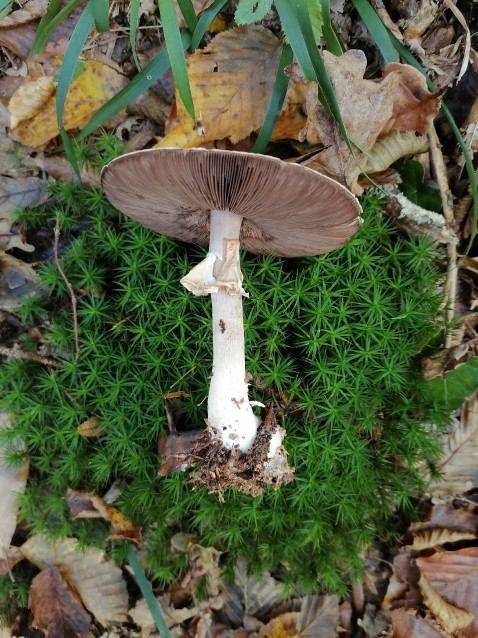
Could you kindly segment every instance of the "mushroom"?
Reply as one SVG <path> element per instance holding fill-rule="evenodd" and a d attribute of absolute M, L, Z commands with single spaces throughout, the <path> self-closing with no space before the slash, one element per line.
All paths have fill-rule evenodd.
<path fill-rule="evenodd" d="M 360 206 L 356 198 L 340 184 L 310 169 L 271 157 L 245 153 L 197 148 L 193 149 L 153 149 L 130 153 L 113 160 L 102 172 L 102 185 L 107 197 L 114 206 L 143 225 L 159 233 L 187 242 L 210 245 L 206 257 L 180 281 L 194 295 L 212 295 L 213 362 L 208 401 L 207 426 L 211 442 L 230 453 L 228 463 L 240 467 L 235 473 L 248 483 L 241 489 L 256 493 L 265 482 L 277 485 L 292 478 L 282 443 L 284 433 L 273 418 L 267 419 L 266 433 L 249 400 L 245 364 L 242 296 L 248 296 L 243 288 L 239 257 L 239 245 L 254 253 L 269 253 L 285 257 L 311 256 L 331 251 L 343 245 L 360 226 Z M 244 479 L 249 455 L 258 455 L 259 441 L 263 458 L 260 464 L 254 458 L 255 473 L 252 479 Z M 239 484 L 229 477 L 223 480 L 219 490 L 226 484 Z"/>

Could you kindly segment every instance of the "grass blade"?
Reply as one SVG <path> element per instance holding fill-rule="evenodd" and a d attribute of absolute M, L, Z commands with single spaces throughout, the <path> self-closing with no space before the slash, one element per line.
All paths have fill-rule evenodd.
<path fill-rule="evenodd" d="M 470 188 L 473 199 L 473 216 L 472 229 L 465 255 L 469 253 L 477 232 L 478 214 L 478 183 L 473 163 L 473 159 L 467 146 L 455 121 L 453 116 L 447 106 L 442 101 L 441 109 L 450 125 L 465 160 L 465 165 L 470 184 Z M 414 67 L 422 73 L 426 79 L 428 88 L 432 91 L 436 91 L 436 87 L 430 79 L 423 67 L 397 38 L 391 33 L 389 33 L 391 41 L 399 54 L 408 64 Z"/>
<path fill-rule="evenodd" d="M 166 47 L 168 51 L 170 61 L 177 89 L 183 103 L 191 118 L 195 121 L 195 117 L 194 106 L 188 77 L 187 66 L 175 9 L 174 0 L 158 0 L 159 7 Z"/>
<path fill-rule="evenodd" d="M 367 0 L 352 0 L 353 3 L 362 20 L 383 56 L 385 63 L 395 62 L 399 62 L 399 56 L 392 42 L 388 31 L 381 19 Z"/>
<path fill-rule="evenodd" d="M 323 23 L 323 34 L 329 51 L 335 55 L 340 56 L 344 51 L 342 46 L 333 26 L 331 19 L 330 0 L 320 0 Z"/>
<path fill-rule="evenodd" d="M 141 565 L 130 543 L 128 549 L 128 561 L 132 569 L 138 585 L 144 597 L 162 638 L 171 638 L 171 635 L 160 608 L 154 595 L 151 585 L 147 579 Z"/>
<path fill-rule="evenodd" d="M 289 41 L 294 54 L 301 69 L 307 81 L 317 81 L 316 73 L 311 58 L 309 49 L 303 36 L 297 16 L 292 6 L 295 3 L 288 0 L 275 0 L 275 5 L 279 15 L 283 29 Z M 317 48 L 314 41 L 313 47 Z"/>
<path fill-rule="evenodd" d="M 190 32 L 193 33 L 197 25 L 198 21 L 193 5 L 191 0 L 178 0 L 178 4 L 180 8 L 185 21 Z"/>
<path fill-rule="evenodd" d="M 79 168 L 75 152 L 71 141 L 66 131 L 63 126 L 63 117 L 65 101 L 75 72 L 82 49 L 85 43 L 94 21 L 94 15 L 92 3 L 90 1 L 86 6 L 77 23 L 73 31 L 58 74 L 58 84 L 56 94 L 56 111 L 59 129 L 60 134 L 64 144 L 66 154 L 76 173 L 79 177 Z"/>
<path fill-rule="evenodd" d="M 41 53 L 44 49 L 51 35 L 58 25 L 79 5 L 82 0 L 71 0 L 59 12 L 58 9 L 62 4 L 61 0 L 52 0 L 47 12 L 40 21 L 30 52 L 30 56 Z M 45 17 L 45 22 L 42 21 Z"/>
<path fill-rule="evenodd" d="M 136 43 L 136 37 L 139 19 L 140 0 L 131 0 L 130 5 L 130 44 L 132 51 L 134 61 L 137 68 L 140 73 L 142 70 L 137 56 Z"/>
<path fill-rule="evenodd" d="M 196 27 L 192 36 L 191 45 L 192 50 L 196 49 L 199 45 L 204 35 L 212 21 L 225 6 L 231 2 L 231 0 L 216 0 L 205 10 L 204 10 L 199 19 Z"/>
<path fill-rule="evenodd" d="M 137 98 L 156 82 L 156 80 L 171 67 L 167 49 L 165 47 L 144 69 L 129 82 L 129 84 L 97 111 L 81 131 L 79 137 L 80 140 L 85 138 L 112 118 L 120 111 Z M 183 32 L 181 36 L 183 51 L 189 47 L 191 39 L 189 32 Z"/>
<path fill-rule="evenodd" d="M 13 4 L 13 0 L 0 0 L 0 22 L 9 14 L 12 8 Z"/>
<path fill-rule="evenodd" d="M 292 49 L 289 44 L 284 44 L 279 63 L 276 77 L 271 96 L 264 121 L 255 144 L 252 148 L 252 152 L 258 153 L 262 153 L 266 147 L 269 141 L 276 123 L 281 111 L 287 91 L 289 80 L 284 72 L 284 68 L 292 63 L 293 59 L 293 54 Z"/>
<path fill-rule="evenodd" d="M 109 31 L 109 5 L 108 0 L 91 0 L 94 18 L 95 25 L 98 32 L 105 32 Z"/>

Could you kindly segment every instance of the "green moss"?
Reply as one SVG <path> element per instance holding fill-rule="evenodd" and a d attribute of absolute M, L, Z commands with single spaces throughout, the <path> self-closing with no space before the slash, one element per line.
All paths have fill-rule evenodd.
<path fill-rule="evenodd" d="M 428 240 L 401 236 L 382 215 L 379 197 L 371 195 L 364 199 L 364 225 L 345 247 L 329 255 L 297 260 L 243 255 L 244 284 L 251 297 L 244 302 L 246 333 L 247 370 L 253 374 L 252 399 L 274 403 L 287 431 L 286 445 L 297 479 L 278 492 L 268 491 L 256 499 L 228 490 L 223 504 L 203 490 L 192 491 L 185 474 L 158 477 L 157 438 L 166 428 L 165 401 L 160 397 L 173 387 L 190 395 L 181 402 L 184 428 L 200 428 L 204 422 L 211 361 L 210 301 L 194 297 L 179 285 L 179 280 L 205 252 L 150 232 L 111 209 L 100 193 L 61 183 L 53 187 L 53 201 L 39 211 L 21 214 L 30 225 L 35 220 L 53 227 L 55 211 L 60 208 L 68 230 L 83 229 L 62 258 L 63 268 L 79 296 L 78 309 L 81 354 L 76 361 L 69 293 L 53 263 L 41 268 L 42 280 L 51 287 L 51 296 L 41 302 L 27 301 L 21 313 L 27 321 L 42 315 L 52 320 L 49 339 L 65 362 L 54 371 L 30 362 L 12 361 L 1 366 L 2 407 L 15 413 L 15 427 L 4 438 L 22 437 L 33 468 L 27 491 L 21 500 L 21 516 L 33 531 L 46 530 L 54 534 L 75 534 L 85 542 L 103 543 L 105 528 L 100 521 L 70 522 L 64 498 L 68 486 L 103 494 L 115 478 L 123 480 L 125 488 L 116 505 L 144 529 L 152 574 L 166 585 L 183 565 L 169 550 L 169 536 L 180 530 L 196 532 L 201 543 L 223 549 L 229 562 L 244 552 L 257 570 L 281 566 L 284 579 L 311 589 L 319 586 L 341 592 L 351 574 L 360 570 L 359 551 L 377 535 L 387 539 L 392 533 L 386 521 L 397 504 L 406 509 L 422 481 L 416 467 L 423 461 L 433 462 L 439 451 L 433 423 L 441 425 L 447 417 L 428 400 L 417 367 L 420 351 L 443 329 L 437 285 L 442 276 L 437 267 L 437 251 Z M 102 437 L 88 440 L 77 433 L 77 427 L 93 414 L 101 419 Z"/>

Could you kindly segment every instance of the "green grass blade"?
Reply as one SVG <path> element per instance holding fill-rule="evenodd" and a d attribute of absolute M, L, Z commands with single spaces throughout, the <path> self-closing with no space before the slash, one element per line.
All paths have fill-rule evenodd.
<path fill-rule="evenodd" d="M 469 253 L 477 232 L 478 214 L 478 184 L 471 154 L 451 113 L 447 106 L 442 101 L 441 108 L 454 134 L 465 161 L 465 166 L 470 184 L 470 188 L 473 199 L 473 216 L 472 229 L 465 255 Z M 422 73 L 426 79 L 428 88 L 432 91 L 436 91 L 436 87 L 430 79 L 423 67 L 397 38 L 391 33 L 389 33 L 391 41 L 399 54 L 408 64 L 414 67 Z"/>
<path fill-rule="evenodd" d="M 193 33 L 197 25 L 198 21 L 193 5 L 191 0 L 178 0 L 178 4 L 181 10 L 183 16 L 185 20 L 189 31 Z"/>
<path fill-rule="evenodd" d="M 132 51 L 134 61 L 137 68 L 140 73 L 142 70 L 137 56 L 136 43 L 136 37 L 138 26 L 139 18 L 140 0 L 131 0 L 130 5 L 130 44 Z"/>
<path fill-rule="evenodd" d="M 40 54 L 44 49 L 51 35 L 58 25 L 79 5 L 82 0 L 71 0 L 57 13 L 58 9 L 61 5 L 61 1 L 53 0 L 51 4 L 51 13 L 50 11 L 50 7 L 45 15 L 40 22 L 30 51 L 30 55 Z M 47 18 L 44 23 L 43 22 L 43 18 Z"/>
<path fill-rule="evenodd" d="M 264 121 L 255 144 L 252 148 L 252 152 L 258 153 L 262 153 L 265 149 L 269 141 L 282 108 L 287 91 L 289 79 L 284 72 L 284 68 L 292 63 L 293 59 L 293 51 L 289 44 L 284 44 L 279 63 L 276 77 L 271 96 Z"/>
<path fill-rule="evenodd" d="M 340 56 L 344 51 L 344 50 L 333 26 L 331 19 L 330 0 L 320 0 L 323 23 L 323 34 L 329 51 L 335 55 Z"/>
<path fill-rule="evenodd" d="M 230 0 L 215 0 L 200 16 L 196 27 L 192 36 L 191 45 L 192 50 L 196 49 L 199 45 L 211 22 L 224 7 L 232 1 Z"/>
<path fill-rule="evenodd" d="M 79 177 L 79 168 L 75 152 L 71 141 L 66 131 L 63 126 L 63 116 L 66 97 L 77 66 L 82 49 L 85 43 L 94 21 L 94 15 L 92 2 L 88 2 L 75 27 L 63 59 L 58 75 L 58 82 L 56 94 L 56 111 L 60 135 L 63 141 L 68 158 Z"/>
<path fill-rule="evenodd" d="M 8 16 L 11 11 L 13 4 L 13 0 L 6 0 L 5 4 L 5 0 L 1 0 L 3 1 L 0 1 L 0 22 L 7 16 Z"/>
<path fill-rule="evenodd" d="M 8 5 L 12 4 L 12 0 L 0 0 L 0 11 L 3 11 Z"/>
<path fill-rule="evenodd" d="M 194 107 L 188 75 L 186 61 L 176 14 L 174 0 L 158 0 L 161 19 L 165 41 L 177 89 L 183 103 L 191 118 L 195 121 L 195 116 Z"/>
<path fill-rule="evenodd" d="M 392 42 L 388 31 L 381 19 L 367 0 L 352 0 L 353 3 L 363 22 L 374 40 L 384 59 L 385 63 L 395 62 L 399 62 L 399 56 Z"/>
<path fill-rule="evenodd" d="M 285 0 L 275 0 L 275 5 L 279 15 L 283 29 L 289 41 L 296 59 L 307 81 L 317 81 L 316 73 L 311 58 L 309 48 L 303 36 L 302 31 L 296 13 L 293 8 L 295 1 Z M 314 41 L 313 48 L 317 48 Z"/>
<path fill-rule="evenodd" d="M 171 67 L 167 49 L 165 47 L 154 59 L 119 92 L 96 112 L 82 130 L 79 136 L 80 140 L 85 138 L 112 118 L 120 111 L 137 98 L 156 82 L 156 80 Z M 189 47 L 191 39 L 189 32 L 183 32 L 181 36 L 183 51 Z"/>
<path fill-rule="evenodd" d="M 91 0 L 94 18 L 95 25 L 98 32 L 105 32 L 109 31 L 109 4 L 108 0 Z"/>
<path fill-rule="evenodd" d="M 128 561 L 132 569 L 138 585 L 144 597 L 158 629 L 162 638 L 171 638 L 171 634 L 155 597 L 150 583 L 147 579 L 141 565 L 131 544 L 129 544 L 128 551 Z"/>

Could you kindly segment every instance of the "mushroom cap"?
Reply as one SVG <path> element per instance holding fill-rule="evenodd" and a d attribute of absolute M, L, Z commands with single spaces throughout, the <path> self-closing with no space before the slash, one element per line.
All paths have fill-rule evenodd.
<path fill-rule="evenodd" d="M 162 148 L 132 152 L 114 160 L 102 171 L 102 186 L 109 201 L 126 215 L 159 233 L 190 243 L 207 244 L 209 240 L 209 219 L 211 210 L 230 211 L 243 216 L 240 237 L 241 245 L 253 253 L 269 253 L 287 257 L 309 256 L 329 252 L 343 245 L 359 229 L 361 209 L 357 199 L 344 187 L 333 180 L 299 164 L 287 163 L 273 157 L 240 152 L 196 148 L 190 149 Z"/>

